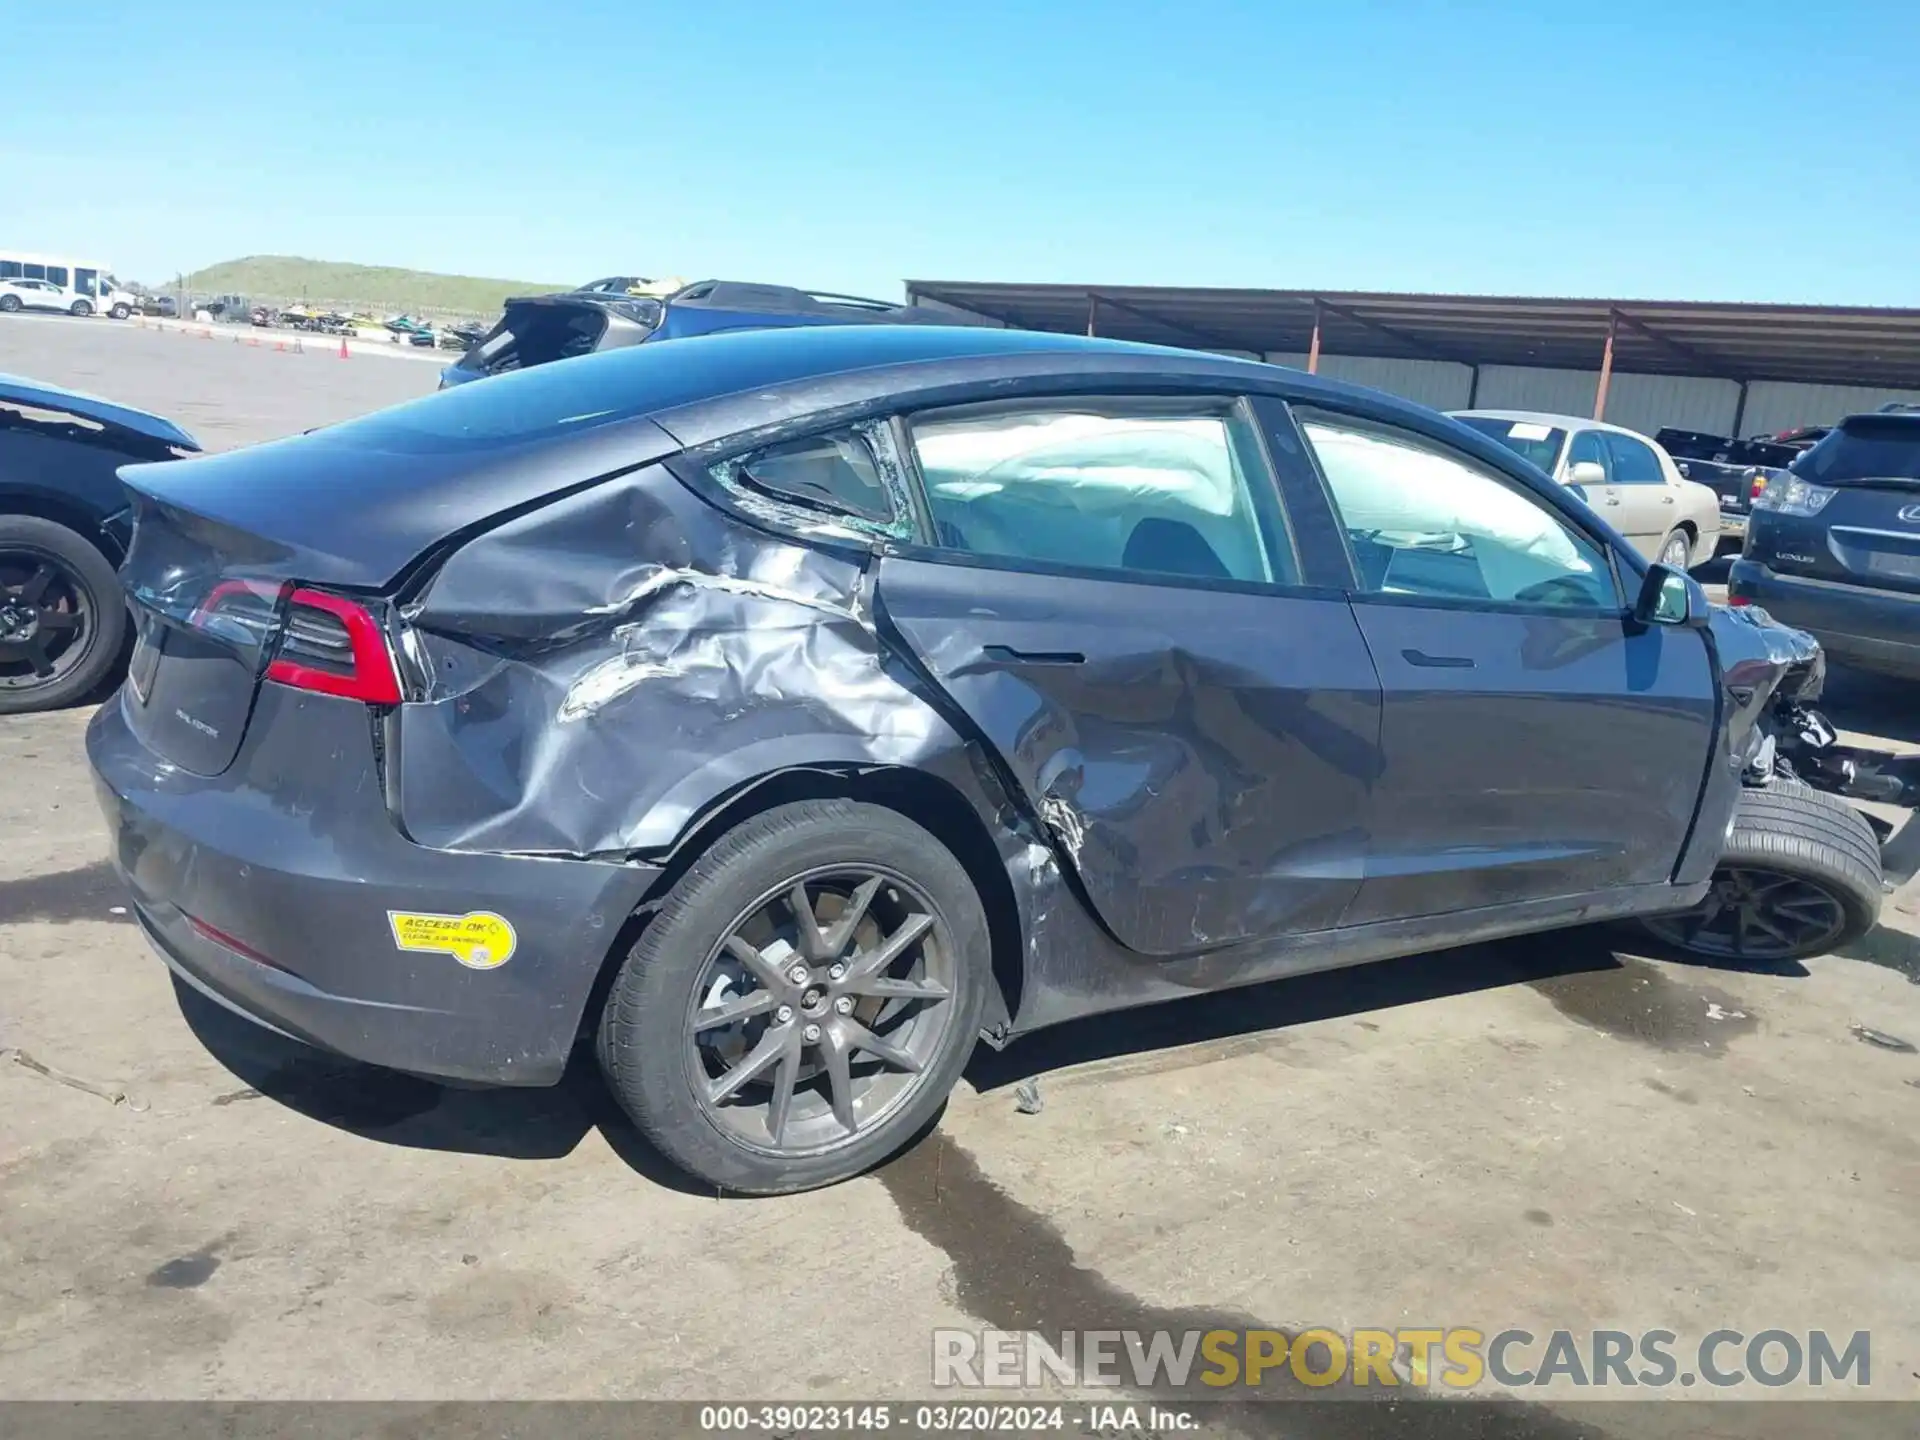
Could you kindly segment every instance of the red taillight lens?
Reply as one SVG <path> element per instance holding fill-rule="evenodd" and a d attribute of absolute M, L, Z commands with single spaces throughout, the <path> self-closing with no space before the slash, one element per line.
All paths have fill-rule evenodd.
<path fill-rule="evenodd" d="M 1749 499 L 1757 498 L 1766 488 L 1769 478 L 1764 472 L 1755 472 L 1752 478 Z"/>
<path fill-rule="evenodd" d="M 271 623 L 280 588 L 272 582 L 242 579 L 225 579 L 216 583 L 193 612 L 190 622 L 196 628 L 207 629 L 216 616 L 236 622 L 251 632 L 256 640 L 263 637 Z"/>
<path fill-rule="evenodd" d="M 402 698 L 395 666 L 378 622 L 364 606 L 323 591 L 296 588 L 290 596 L 277 654 L 266 671 L 266 679 L 286 686 L 381 705 L 399 704 Z"/>
<path fill-rule="evenodd" d="M 1749 605 L 1751 602 L 1749 598 L 1743 596 L 1730 594 L 1727 602 L 1730 607 L 1740 607 Z"/>

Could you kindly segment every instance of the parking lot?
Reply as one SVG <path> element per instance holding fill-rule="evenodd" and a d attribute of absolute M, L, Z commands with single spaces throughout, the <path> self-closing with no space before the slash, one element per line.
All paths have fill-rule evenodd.
<path fill-rule="evenodd" d="M 1919 937 L 1920 882 L 1889 895 L 1882 927 L 1854 952 L 1770 971 L 1662 959 L 1622 931 L 1569 932 L 1361 967 L 1069 1026 L 976 1059 L 935 1132 L 879 1173 L 827 1191 L 770 1201 L 695 1192 L 620 1121 L 585 1062 L 555 1091 L 462 1091 L 357 1067 L 280 1041 L 177 989 L 125 915 L 80 752 L 85 710 L 0 723 L 0 1398 L 925 1398 L 934 1329 L 1476 1326 L 1482 1330 L 1871 1331 L 1873 1398 L 1920 1398 L 1920 1328 L 1911 1285 L 1920 1256 L 1920 1053 Z M 221 450 L 324 424 L 431 390 L 432 365 L 376 355 L 336 356 L 97 322 L 0 322 L 0 367 L 154 409 Z M 1417 1433 L 1669 1434 L 1664 1407 L 1514 1408 L 1506 1431 L 1433 1403 Z M 1828 707 L 1836 722 L 1877 743 L 1920 744 L 1912 689 L 1841 674 Z M 1821 1433 L 1890 1433 L 1902 1421 L 1861 1408 L 1817 1423 Z M 1804 1411 L 1743 1411 L 1738 1433 L 1807 1433 Z M 1332 1406 L 1285 1420 L 1301 1436 L 1360 1433 Z M 1285 1406 L 1219 1421 L 1252 1434 L 1280 1428 Z"/>

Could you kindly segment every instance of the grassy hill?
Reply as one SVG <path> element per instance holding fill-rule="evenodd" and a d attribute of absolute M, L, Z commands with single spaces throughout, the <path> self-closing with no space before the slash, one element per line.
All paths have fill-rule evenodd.
<path fill-rule="evenodd" d="M 506 296 L 565 289 L 566 283 L 483 278 L 283 256 L 252 256 L 208 266 L 185 277 L 186 289 L 196 295 L 239 294 L 264 303 L 308 302 L 313 304 L 383 311 L 442 311 L 485 316 L 498 310 Z"/>

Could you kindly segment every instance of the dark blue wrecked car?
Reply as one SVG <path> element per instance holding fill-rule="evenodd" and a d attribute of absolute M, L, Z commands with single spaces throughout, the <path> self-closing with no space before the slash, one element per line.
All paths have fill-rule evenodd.
<path fill-rule="evenodd" d="M 1296 372 L 1193 353 L 989 329 L 823 327 L 747 333 L 550 364 L 237 454 L 123 471 L 137 515 L 124 575 L 140 632 L 127 684 L 88 732 L 99 793 L 141 924 L 178 976 L 243 1014 L 306 1042 L 409 1072 L 511 1084 L 554 1083 L 578 1037 L 591 1036 L 613 1092 L 664 1154 L 714 1185 L 763 1194 L 834 1182 L 892 1153 L 934 1114 L 974 1047 L 1103 1010 L 1551 927 L 1632 918 L 1701 953 L 1778 960 L 1840 945 L 1875 924 L 1881 880 L 1875 833 L 1846 803 L 1806 782 L 1833 755 L 1815 711 L 1824 661 L 1806 634 L 1711 606 L 1686 574 L 1646 563 L 1597 516 L 1502 447 L 1426 409 Z"/>
<path fill-rule="evenodd" d="M 172 422 L 122 404 L 27 378 L 0 374 L 0 715 L 46 710 L 73 703 L 109 684 L 126 655 L 128 618 L 114 570 L 124 555 L 128 536 L 128 501 L 115 471 L 130 461 L 171 460 L 200 450 L 196 441 Z"/>

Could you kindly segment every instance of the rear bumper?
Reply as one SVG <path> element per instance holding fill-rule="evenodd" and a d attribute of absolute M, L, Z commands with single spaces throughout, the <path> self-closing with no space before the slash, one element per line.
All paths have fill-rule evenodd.
<path fill-rule="evenodd" d="M 1728 597 L 1758 604 L 1780 621 L 1816 635 L 1831 658 L 1884 673 L 1920 680 L 1920 596 L 1777 574 L 1763 564 L 1743 557 L 1735 561 L 1728 576 Z"/>
<path fill-rule="evenodd" d="M 87 748 L 117 867 L 132 891 L 136 914 L 151 942 L 175 972 L 231 1009 L 287 1036 L 369 1063 L 426 1075 L 505 1084 L 553 1084 L 564 1069 L 593 984 L 623 924 L 659 873 L 651 867 L 425 849 L 404 839 L 386 814 L 368 740 L 356 747 L 342 738 L 368 734 L 367 712 L 358 703 L 265 687 L 240 757 L 224 776 L 194 777 L 160 760 L 127 728 L 118 696 L 101 707 L 88 729 Z M 492 968 L 474 968 L 399 921 L 411 944 L 403 949 L 392 916 L 457 916 L 496 915 L 512 926 L 502 960 L 472 955 Z M 324 781 L 316 777 L 315 755 L 326 756 Z"/>
<path fill-rule="evenodd" d="M 1721 542 L 1732 540 L 1744 540 L 1748 527 L 1748 515 L 1744 512 L 1730 511 L 1722 507 L 1718 512 L 1719 518 L 1719 538 Z"/>

